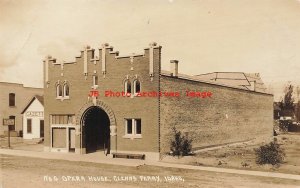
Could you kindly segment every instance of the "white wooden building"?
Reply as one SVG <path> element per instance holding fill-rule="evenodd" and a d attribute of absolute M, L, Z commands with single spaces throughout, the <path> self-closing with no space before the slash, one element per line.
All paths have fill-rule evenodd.
<path fill-rule="evenodd" d="M 41 96 L 35 95 L 30 101 L 27 105 L 22 112 L 23 116 L 23 137 L 24 139 L 43 138 L 44 136 L 44 110 L 43 97 Z"/>

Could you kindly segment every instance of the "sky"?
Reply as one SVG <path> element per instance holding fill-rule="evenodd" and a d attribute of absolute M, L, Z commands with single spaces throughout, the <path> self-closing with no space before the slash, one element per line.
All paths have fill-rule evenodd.
<path fill-rule="evenodd" d="M 284 84 L 291 83 L 300 87 L 300 1 L 293 0 L 140 0 L 11 0 L 0 0 L 0 81 L 22 83 L 26 86 L 37 87 L 43 87 L 42 59 L 49 54 L 59 61 L 74 61 L 84 46 L 89 45 L 94 48 L 98 48 L 104 43 L 108 43 L 123 55 L 134 53 L 143 53 L 143 49 L 152 42 L 156 42 L 162 46 L 162 68 L 168 71 L 170 59 L 179 59 L 179 72 L 192 75 L 213 72 L 240 72 L 259 73 L 265 83 L 274 93 L 275 100 L 279 99 L 282 95 Z"/>

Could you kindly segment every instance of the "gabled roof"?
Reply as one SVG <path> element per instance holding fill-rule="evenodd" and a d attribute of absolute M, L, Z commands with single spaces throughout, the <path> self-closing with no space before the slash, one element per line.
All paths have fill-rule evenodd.
<path fill-rule="evenodd" d="M 22 114 L 25 112 L 34 101 L 36 98 L 44 107 L 44 100 L 43 96 L 35 95 L 26 106 L 24 109 L 21 113 Z"/>
<path fill-rule="evenodd" d="M 44 107 L 44 100 L 43 96 L 36 95 L 34 96 Z"/>

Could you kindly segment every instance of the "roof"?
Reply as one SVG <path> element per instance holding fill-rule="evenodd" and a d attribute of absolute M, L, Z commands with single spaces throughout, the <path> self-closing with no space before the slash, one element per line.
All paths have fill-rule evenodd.
<path fill-rule="evenodd" d="M 26 111 L 36 98 L 44 107 L 44 100 L 43 96 L 35 95 L 26 106 L 22 112 L 20 113 L 22 114 Z"/>
<path fill-rule="evenodd" d="M 195 76 L 200 79 L 212 81 L 218 83 L 224 84 L 229 86 L 242 87 L 248 90 L 256 91 L 260 92 L 264 92 L 268 91 L 264 84 L 260 77 L 259 73 L 254 73 L 234 72 L 212 72 L 214 73 L 210 73 L 197 75 Z"/>
<path fill-rule="evenodd" d="M 34 97 L 43 105 L 44 105 L 44 100 L 43 96 L 35 95 Z"/>
<path fill-rule="evenodd" d="M 226 87 L 239 89 L 257 92 L 260 93 L 269 94 L 260 77 L 258 73 L 253 73 L 233 72 L 215 72 L 211 73 L 203 74 L 193 76 L 184 74 L 178 73 L 178 78 L 180 78 L 205 83 L 222 86 Z M 167 76 L 172 76 L 171 72 L 169 71 L 162 70 L 160 75 Z M 255 88 L 254 90 L 254 86 L 255 84 Z"/>
<path fill-rule="evenodd" d="M 23 86 L 25 85 L 21 83 L 6 82 L 2 81 L 1 82 L 0 80 L 0 85 L 14 85 L 20 87 L 28 88 L 35 89 L 44 89 L 40 87 Z"/>

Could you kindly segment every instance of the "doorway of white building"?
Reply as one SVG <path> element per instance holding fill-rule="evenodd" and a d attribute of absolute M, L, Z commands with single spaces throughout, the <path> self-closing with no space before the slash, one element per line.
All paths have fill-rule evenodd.
<path fill-rule="evenodd" d="M 44 136 L 44 120 L 40 120 L 40 137 L 43 138 Z"/>

